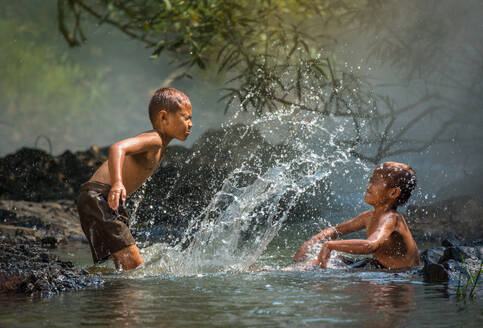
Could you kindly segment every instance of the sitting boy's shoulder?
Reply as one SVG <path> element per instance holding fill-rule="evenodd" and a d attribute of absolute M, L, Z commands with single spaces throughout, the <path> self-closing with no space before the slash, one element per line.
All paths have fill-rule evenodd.
<path fill-rule="evenodd" d="M 382 215 L 381 220 L 387 223 L 392 223 L 395 225 L 396 225 L 401 222 L 405 222 L 404 216 L 400 213 L 396 211 L 390 211 L 392 212 L 388 212 Z"/>

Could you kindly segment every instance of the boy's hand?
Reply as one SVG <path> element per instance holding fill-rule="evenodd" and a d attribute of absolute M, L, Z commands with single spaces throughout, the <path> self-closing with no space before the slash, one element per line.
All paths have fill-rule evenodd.
<path fill-rule="evenodd" d="M 109 192 L 108 197 L 108 203 L 110 207 L 114 210 L 117 210 L 119 206 L 119 200 L 122 200 L 122 202 L 125 202 L 126 198 L 126 190 L 122 182 L 117 182 L 112 185 L 112 186 Z"/>
<path fill-rule="evenodd" d="M 328 262 L 330 258 L 330 255 L 331 251 L 328 247 L 327 243 L 329 243 L 330 242 L 326 242 L 323 246 L 318 256 L 317 261 L 318 261 L 321 268 L 326 268 Z"/>

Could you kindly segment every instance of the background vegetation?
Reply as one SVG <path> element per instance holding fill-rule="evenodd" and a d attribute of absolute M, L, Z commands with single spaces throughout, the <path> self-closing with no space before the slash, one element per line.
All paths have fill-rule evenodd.
<path fill-rule="evenodd" d="M 126 35 L 143 43 L 152 50 L 152 58 L 166 52 L 177 54 L 178 73 L 175 78 L 190 77 L 193 66 L 206 71 L 211 78 L 215 72 L 223 76 L 225 88 L 221 99 L 225 105 L 225 112 L 233 108 L 258 114 L 286 109 L 312 111 L 324 116 L 339 117 L 341 124 L 350 123 L 352 131 L 347 131 L 347 139 L 336 141 L 350 148 L 353 155 L 363 160 L 376 163 L 384 158 L 409 152 L 420 152 L 437 143 L 451 141 L 461 121 L 461 107 L 467 105 L 441 93 L 442 84 L 437 85 L 443 77 L 448 90 L 464 89 L 478 98 L 476 109 L 483 103 L 478 91 L 482 86 L 480 77 L 470 86 L 454 78 L 465 64 L 451 67 L 457 72 L 448 69 L 452 53 L 447 52 L 447 40 L 464 48 L 468 61 L 476 60 L 480 70 L 482 66 L 477 57 L 483 48 L 481 42 L 470 44 L 471 32 L 460 40 L 452 40 L 451 35 L 461 22 L 462 17 L 472 5 L 481 11 L 481 4 L 472 0 L 465 6 L 453 6 L 447 1 L 407 1 L 403 6 L 396 1 L 367 0 L 363 1 L 317 1 L 295 0 L 278 1 L 262 0 L 247 1 L 221 0 L 110 1 L 104 0 L 58 0 L 59 29 L 71 46 L 79 46 L 89 38 L 83 27 L 86 21 L 92 20 L 113 26 Z M 381 66 L 389 65 L 401 74 L 397 82 L 420 86 L 409 101 L 402 103 L 386 92 L 376 92 L 359 65 L 349 68 L 337 48 L 348 40 L 357 41 L 357 33 L 361 40 L 370 42 L 361 48 L 362 63 L 379 62 Z M 441 19 L 444 12 L 455 8 L 454 15 Z M 431 124 L 430 132 L 423 127 Z"/>
<path fill-rule="evenodd" d="M 92 144 L 105 145 L 149 127 L 145 113 L 146 104 L 153 89 L 163 85 L 171 85 L 187 91 L 195 105 L 195 124 L 191 142 L 209 127 L 215 127 L 233 114 L 245 120 L 265 112 L 291 110 L 319 115 L 344 127 L 345 138 L 334 140 L 358 158 L 370 163 L 389 158 L 414 163 L 420 177 L 437 188 L 448 189 L 444 184 L 459 179 L 461 189 L 480 188 L 472 182 L 481 181 L 482 139 L 483 54 L 481 17 L 483 10 L 481 1 L 419 0 L 314 1 L 288 0 L 279 1 L 257 0 L 156 1 L 48 0 L 11 1 L 0 0 L 3 10 L 0 14 L 1 31 L 0 100 L 0 151 L 2 155 L 24 146 L 34 146 L 39 134 L 51 138 L 54 153 L 88 148 Z M 49 150 L 44 138 L 40 138 L 38 147 Z"/>

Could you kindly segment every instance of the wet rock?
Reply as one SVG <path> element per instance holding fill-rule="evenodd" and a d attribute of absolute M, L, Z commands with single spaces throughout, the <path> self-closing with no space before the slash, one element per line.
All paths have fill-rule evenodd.
<path fill-rule="evenodd" d="M 442 264 L 428 263 L 430 264 L 425 265 L 423 269 L 423 273 L 426 280 L 426 281 L 433 282 L 444 282 L 448 281 L 449 277 L 448 273 L 445 268 Z"/>
<path fill-rule="evenodd" d="M 459 239 L 453 238 L 450 237 L 442 241 L 442 246 L 447 247 L 457 246 L 461 246 L 462 244 L 462 243 Z"/>
<path fill-rule="evenodd" d="M 61 261 L 56 255 L 50 254 L 47 250 L 24 239 L 23 244 L 19 245 L 4 238 L 0 242 L 0 293 L 18 293 L 30 296 L 40 296 L 42 297 L 56 295 L 63 291 L 102 287 L 104 282 L 98 275 L 90 274 L 84 270 L 75 268 L 71 262 Z"/>
<path fill-rule="evenodd" d="M 481 245 L 478 241 L 466 244 L 454 238 L 443 242 L 441 247 L 436 247 L 425 250 L 421 255 L 421 259 L 424 265 L 422 270 L 425 280 L 429 282 L 447 282 L 454 285 L 466 282 L 469 278 L 468 271 L 473 275 L 481 269 L 481 264 L 483 260 L 483 242 Z M 450 246 L 444 246 L 445 245 L 452 245 Z"/>
<path fill-rule="evenodd" d="M 408 206 L 406 217 L 408 225 L 414 237 L 418 241 L 424 241 L 439 242 L 445 238 L 447 243 L 443 246 L 460 246 L 454 243 L 457 239 L 461 243 L 465 243 L 475 240 L 483 239 L 483 209 L 483 203 L 476 199 L 466 196 L 453 198 L 435 203 L 428 206 Z"/>
<path fill-rule="evenodd" d="M 440 258 L 440 263 L 444 263 L 446 261 L 451 260 L 455 260 L 459 262 L 466 261 L 464 260 L 470 259 L 477 260 L 482 258 L 482 255 L 480 251 L 480 247 L 464 246 L 453 246 L 445 248 L 444 253 L 441 259 Z"/>
<path fill-rule="evenodd" d="M 424 264 L 425 263 L 434 263 L 439 264 L 441 259 L 444 255 L 445 248 L 443 247 L 435 247 L 426 250 L 421 254 L 421 258 Z"/>
<path fill-rule="evenodd" d="M 42 247 L 55 248 L 57 245 L 57 239 L 51 236 L 48 236 L 41 238 L 41 245 Z"/>

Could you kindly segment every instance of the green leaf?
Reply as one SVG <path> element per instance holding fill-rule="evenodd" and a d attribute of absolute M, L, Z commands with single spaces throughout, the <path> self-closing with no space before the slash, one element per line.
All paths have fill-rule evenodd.
<path fill-rule="evenodd" d="M 165 6 L 166 4 L 166 8 L 169 12 L 170 11 L 172 10 L 172 6 L 170 1 L 168 0 L 164 0 Z"/>

